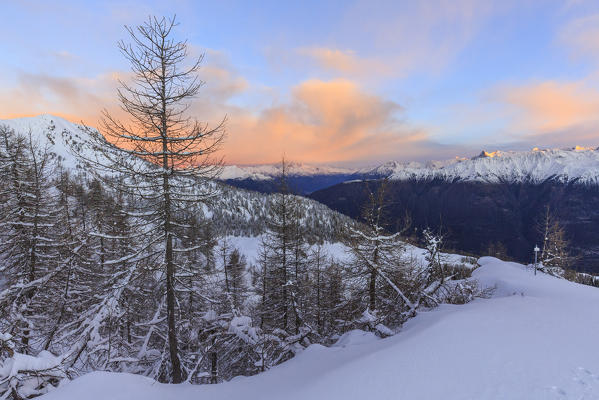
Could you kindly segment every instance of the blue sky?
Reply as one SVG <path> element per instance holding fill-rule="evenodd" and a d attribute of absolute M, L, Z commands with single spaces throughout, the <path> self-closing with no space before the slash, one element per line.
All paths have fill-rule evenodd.
<path fill-rule="evenodd" d="M 315 1 L 293 2 L 269 1 L 176 1 L 167 2 L 115 1 L 5 1 L 1 3 L 0 46 L 0 118 L 52 113 L 94 125 L 102 108 L 116 109 L 116 78 L 127 79 L 128 66 L 115 44 L 128 36 L 122 25 L 139 25 L 150 15 L 178 15 L 177 38 L 188 39 L 192 55 L 206 53 L 202 78 L 207 83 L 192 109 L 196 117 L 213 123 L 226 114 L 229 119 L 225 158 L 232 163 L 276 162 L 283 153 L 298 161 L 322 163 L 369 163 L 388 160 L 422 160 L 472 155 L 481 150 L 598 145 L 599 112 L 599 3 L 592 1 L 535 1 L 433 0 L 420 2 L 404 1 Z"/>

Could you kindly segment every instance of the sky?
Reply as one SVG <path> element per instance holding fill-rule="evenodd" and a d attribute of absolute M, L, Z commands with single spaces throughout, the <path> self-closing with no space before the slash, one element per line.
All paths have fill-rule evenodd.
<path fill-rule="evenodd" d="M 125 26 L 138 26 L 150 16 L 176 16 L 179 23 L 173 37 L 188 41 L 191 57 L 205 54 L 200 76 L 205 84 L 189 110 L 195 118 L 213 125 L 227 115 L 227 140 L 221 152 L 228 164 L 276 163 L 283 156 L 297 162 L 343 165 L 368 165 L 390 160 L 415 161 L 474 156 L 482 151 L 599 145 L 599 2 L 583 0 L 546 0 L 308 1 L 114 1 L 0 1 L 0 55 L 0 119 L 49 113 L 97 127 L 101 109 L 116 110 L 118 79 L 127 80 L 131 69 L 117 47 L 118 40 L 129 41 Z"/>

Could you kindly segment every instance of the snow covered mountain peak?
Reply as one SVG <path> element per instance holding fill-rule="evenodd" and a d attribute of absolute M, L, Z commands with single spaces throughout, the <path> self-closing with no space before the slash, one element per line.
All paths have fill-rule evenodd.
<path fill-rule="evenodd" d="M 473 158 L 490 158 L 499 157 L 503 155 L 503 153 L 502 152 L 498 150 L 490 152 L 484 150 L 477 156 Z"/>
<path fill-rule="evenodd" d="M 45 113 L 30 117 L 24 117 L 0 120 L 0 124 L 8 125 L 10 127 L 23 133 L 24 133 L 30 130 L 34 133 L 50 130 L 54 131 L 71 130 L 79 130 L 83 128 L 83 126 L 69 121 L 61 117 Z"/>
<path fill-rule="evenodd" d="M 492 183 L 509 182 L 523 182 L 538 183 L 549 180 L 555 180 L 563 183 L 572 182 L 587 184 L 599 184 L 599 149 L 577 146 L 572 148 L 560 149 L 542 149 L 536 148 L 531 151 L 483 151 L 477 156 L 470 159 L 458 158 L 445 161 L 436 161 L 424 163 L 386 163 L 371 172 L 397 180 L 422 180 L 441 179 L 449 181 L 475 181 Z"/>

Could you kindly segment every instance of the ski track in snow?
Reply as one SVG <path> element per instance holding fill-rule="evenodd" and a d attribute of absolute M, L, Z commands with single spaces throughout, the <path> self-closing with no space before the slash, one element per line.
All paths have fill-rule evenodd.
<path fill-rule="evenodd" d="M 343 336 L 336 345 L 328 348 L 318 345 L 311 346 L 293 359 L 257 376 L 236 378 L 229 382 L 217 385 L 163 385 L 144 377 L 120 373 L 94 372 L 70 382 L 41 398 L 45 400 L 98 399 L 128 400 L 189 399 L 243 399 L 247 400 L 294 399 L 424 399 L 527 399 L 599 399 L 599 352 L 596 343 L 599 326 L 599 290 L 541 274 L 535 276 L 524 266 L 486 257 L 478 260 L 482 266 L 472 274 L 483 286 L 496 288 L 490 299 L 478 299 L 466 305 L 443 305 L 429 312 L 423 312 L 405 324 L 400 333 L 387 339 L 378 339 L 369 333 L 354 331 Z"/>

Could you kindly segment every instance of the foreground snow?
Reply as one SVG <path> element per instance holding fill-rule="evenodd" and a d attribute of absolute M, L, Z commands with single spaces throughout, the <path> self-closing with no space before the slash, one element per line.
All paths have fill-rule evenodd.
<path fill-rule="evenodd" d="M 482 285 L 496 288 L 492 298 L 478 300 L 466 305 L 444 305 L 431 312 L 424 312 L 406 324 L 402 332 L 391 338 L 380 340 L 367 333 L 353 331 L 341 338 L 336 346 L 330 348 L 314 345 L 293 359 L 258 376 L 237 378 L 225 384 L 197 386 L 185 385 L 164 385 L 136 375 L 98 372 L 86 375 L 55 390 L 42 398 L 46 400 L 94 399 L 182 399 L 374 399 L 593 399 L 599 397 L 599 353 L 596 343 L 599 326 L 599 290 L 543 275 L 534 276 L 523 266 L 486 257 L 480 260 L 482 267 L 473 273 Z"/>

